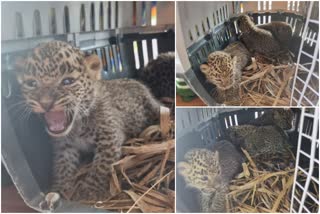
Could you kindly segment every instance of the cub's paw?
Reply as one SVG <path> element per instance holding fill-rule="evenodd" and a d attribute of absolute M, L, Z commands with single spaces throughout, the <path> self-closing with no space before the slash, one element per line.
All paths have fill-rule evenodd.
<path fill-rule="evenodd" d="M 43 210 L 48 210 L 52 211 L 56 209 L 58 207 L 61 197 L 59 193 L 55 192 L 50 192 L 46 194 L 45 199 L 44 201 L 40 202 L 39 207 Z"/>

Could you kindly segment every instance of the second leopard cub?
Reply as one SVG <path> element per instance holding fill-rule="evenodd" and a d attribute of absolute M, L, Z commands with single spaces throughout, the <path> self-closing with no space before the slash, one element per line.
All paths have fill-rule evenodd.
<path fill-rule="evenodd" d="M 213 95 L 218 103 L 223 103 L 227 101 L 232 101 L 240 99 L 239 94 L 239 86 L 241 79 L 242 70 L 248 63 L 250 59 L 250 54 L 244 45 L 240 42 L 234 42 L 227 46 L 224 50 L 220 51 L 216 51 L 210 54 L 209 53 L 207 64 L 200 65 L 200 69 L 206 77 L 207 81 L 208 81 L 216 86 L 215 92 Z"/>
<path fill-rule="evenodd" d="M 20 60 L 17 64 L 17 78 L 26 102 L 32 111 L 42 116 L 45 122 L 47 131 L 52 137 L 54 150 L 53 159 L 54 169 L 52 190 L 68 196 L 73 192 L 76 183 L 79 185 L 73 195 L 73 200 L 102 200 L 109 196 L 109 181 L 111 170 L 111 164 L 117 161 L 121 155 L 121 146 L 128 138 L 138 135 L 141 131 L 158 120 L 160 106 L 145 86 L 136 81 L 127 79 L 109 80 L 100 80 L 101 68 L 100 59 L 95 55 L 85 57 L 81 51 L 67 43 L 58 41 L 54 41 L 37 45 L 26 59 Z M 80 164 L 82 153 L 86 154 L 93 153 L 93 159 L 90 169 L 79 181 L 75 180 Z"/>
<path fill-rule="evenodd" d="M 284 130 L 279 127 L 275 125 L 260 126 L 248 125 L 240 125 L 238 126 L 232 126 L 227 129 L 225 134 L 225 138 L 231 142 L 240 150 L 240 147 L 244 148 L 249 153 L 251 157 L 257 157 L 259 156 L 268 157 L 275 154 L 287 154 L 291 144 L 288 143 L 288 137 Z"/>
<path fill-rule="evenodd" d="M 238 19 L 237 24 L 238 22 L 239 29 L 241 30 L 240 41 L 242 41 L 250 51 L 257 52 L 264 55 L 271 56 L 276 54 L 281 51 L 282 48 L 280 43 L 270 31 L 260 28 L 254 24 L 254 23 L 248 15 L 241 15 Z"/>

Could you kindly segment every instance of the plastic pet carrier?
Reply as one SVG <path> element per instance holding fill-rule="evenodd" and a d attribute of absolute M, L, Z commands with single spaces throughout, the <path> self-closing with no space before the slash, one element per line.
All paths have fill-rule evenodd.
<path fill-rule="evenodd" d="M 199 97 L 208 105 L 219 105 L 212 95 L 215 86 L 207 81 L 199 66 L 206 61 L 209 54 L 214 51 L 223 49 L 229 44 L 237 40 L 240 33 L 236 22 L 239 15 L 245 13 L 253 17 L 254 24 L 263 24 L 275 21 L 281 21 L 289 23 L 292 27 L 293 31 L 293 39 L 289 46 L 289 50 L 294 54 L 293 60 L 296 64 L 295 73 L 292 79 L 289 83 L 290 87 L 290 91 L 288 94 L 288 106 L 316 106 L 319 102 L 319 39 L 318 35 L 319 27 L 319 5 L 318 1 L 310 2 L 293 1 L 273 2 L 274 1 L 238 2 L 234 1 L 232 2 L 177 2 L 177 17 L 176 21 L 177 37 L 177 52 L 183 67 L 177 76 L 184 79 Z"/>
<path fill-rule="evenodd" d="M 295 213 L 319 212 L 319 140 L 319 108 L 313 109 L 298 108 L 292 109 L 295 113 L 295 117 L 293 124 L 293 128 L 288 132 L 291 145 L 296 152 L 296 162 L 291 164 L 294 169 L 294 175 L 292 171 L 293 180 L 292 189 L 289 189 L 288 210 Z M 176 142 L 176 164 L 184 160 L 184 155 L 190 150 L 196 148 L 202 148 L 211 149 L 217 140 L 228 127 L 242 125 L 262 115 L 268 109 L 256 108 L 243 109 L 237 108 L 179 108 L 176 112 L 176 127 L 177 131 Z M 199 195 L 197 190 L 186 186 L 185 180 L 177 171 L 176 182 L 176 200 L 177 212 L 199 212 L 200 208 L 199 203 Z M 240 200 L 244 199 L 243 195 Z"/>
<path fill-rule="evenodd" d="M 2 162 L 11 178 L 27 205 L 36 210 L 43 211 L 39 206 L 50 187 L 51 170 L 52 166 L 50 138 L 36 115 L 25 111 L 18 106 L 22 96 L 18 89 L 14 74 L 14 62 L 17 55 L 22 55 L 40 43 L 55 40 L 59 40 L 68 42 L 79 48 L 88 54 L 95 53 L 100 57 L 103 64 L 103 78 L 107 79 L 124 78 L 134 78 L 142 67 L 161 53 L 175 50 L 174 36 L 174 23 L 175 17 L 174 2 L 55 2 L 2 2 L 2 63 Z M 98 210 L 77 203 L 62 201 L 54 212 L 93 212 Z"/>

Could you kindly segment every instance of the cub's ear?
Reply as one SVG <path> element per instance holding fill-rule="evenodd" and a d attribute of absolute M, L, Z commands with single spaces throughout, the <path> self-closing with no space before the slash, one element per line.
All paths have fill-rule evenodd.
<path fill-rule="evenodd" d="M 102 65 L 100 60 L 98 56 L 94 54 L 86 57 L 85 58 L 85 63 L 87 67 L 90 77 L 94 80 L 99 80 L 103 77 L 101 77 Z"/>
<path fill-rule="evenodd" d="M 177 166 L 178 172 L 180 175 L 185 176 L 189 173 L 186 173 L 189 171 L 190 165 L 188 163 L 184 162 L 179 162 Z"/>
<path fill-rule="evenodd" d="M 206 64 L 201 64 L 200 67 L 200 71 L 201 69 L 202 73 L 207 74 L 208 73 L 210 69 L 208 65 Z"/>

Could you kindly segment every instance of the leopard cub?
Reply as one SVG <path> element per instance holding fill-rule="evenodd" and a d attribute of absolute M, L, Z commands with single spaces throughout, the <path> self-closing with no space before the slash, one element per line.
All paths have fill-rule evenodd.
<path fill-rule="evenodd" d="M 227 101 L 239 101 L 239 85 L 241 80 L 242 70 L 248 63 L 250 59 L 250 54 L 244 45 L 240 42 L 234 42 L 227 46 L 224 50 L 220 51 L 216 51 L 210 54 L 209 53 L 207 64 L 200 65 L 200 69 L 205 76 L 208 81 L 216 86 L 215 92 L 213 95 L 217 102 L 221 104 Z"/>
<path fill-rule="evenodd" d="M 101 80 L 101 73 L 102 68 L 100 58 L 95 55 L 85 56 L 83 52 L 67 43 L 59 41 L 53 41 L 40 44 L 31 51 L 27 58 L 17 61 L 17 78 L 28 108 L 42 117 L 48 134 L 52 137 L 53 145 L 53 186 L 51 191 L 57 192 L 74 200 L 102 200 L 110 197 L 109 182 L 111 175 L 112 164 L 121 158 L 121 145 L 129 138 L 136 136 L 148 126 L 153 124 L 159 120 L 160 105 L 153 97 L 150 92 L 145 86 L 134 80 L 125 79 L 109 80 Z M 77 177 L 81 164 L 81 155 L 93 155 L 92 162 L 86 173 L 80 177 Z"/>
<path fill-rule="evenodd" d="M 243 157 L 229 141 L 220 141 L 213 144 L 212 150 L 204 149 L 193 149 L 187 152 L 185 156 L 186 162 L 180 162 L 178 165 L 178 173 L 184 178 L 187 185 L 188 186 L 198 189 L 200 194 L 200 206 L 202 212 L 225 212 L 225 197 L 228 192 L 229 182 L 233 179 L 235 175 L 241 171 L 241 165 L 243 161 Z"/>
<path fill-rule="evenodd" d="M 238 17 L 237 23 L 239 28 L 241 32 L 240 38 L 240 42 L 241 41 L 245 44 L 249 51 L 257 52 L 264 55 L 269 56 L 276 54 L 281 51 L 281 47 L 280 43 L 274 36 L 270 31 L 257 27 L 248 15 L 242 15 Z"/>
<path fill-rule="evenodd" d="M 285 130 L 289 130 L 293 128 L 294 116 L 293 110 L 289 109 L 277 108 L 273 108 L 265 111 L 265 113 L 261 116 L 255 119 L 248 122 L 247 124 L 250 125 L 261 126 L 272 125 L 277 126 L 282 129 Z"/>
<path fill-rule="evenodd" d="M 248 152 L 251 157 L 257 157 L 261 155 L 264 157 L 268 157 L 275 154 L 287 154 L 291 144 L 288 143 L 288 137 L 284 130 L 277 126 L 273 125 L 264 126 L 244 125 L 240 125 L 238 126 L 233 126 L 229 127 L 226 131 L 226 139 L 233 143 L 238 149 L 243 148 Z"/>
<path fill-rule="evenodd" d="M 290 44 L 291 40 L 292 40 L 293 32 L 291 25 L 285 22 L 277 21 L 272 21 L 272 22 L 265 24 L 257 25 L 258 28 L 266 30 L 270 32 L 271 32 L 274 37 L 279 43 L 282 49 L 287 49 Z"/>

